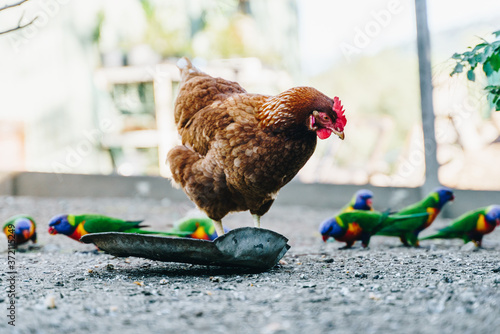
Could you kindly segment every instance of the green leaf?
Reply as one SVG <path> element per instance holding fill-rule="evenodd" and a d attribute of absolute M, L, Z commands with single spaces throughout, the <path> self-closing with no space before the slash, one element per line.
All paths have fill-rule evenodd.
<path fill-rule="evenodd" d="M 452 57 L 451 58 L 453 59 L 460 60 L 462 59 L 462 55 L 458 53 L 454 53 Z"/>
<path fill-rule="evenodd" d="M 474 53 L 475 53 L 489 44 L 490 43 L 481 43 L 477 45 L 476 45 L 472 51 Z"/>
<path fill-rule="evenodd" d="M 473 69 L 470 69 L 467 73 L 467 79 L 474 82 L 475 80 L 475 74 Z"/>
<path fill-rule="evenodd" d="M 494 73 L 493 67 L 491 65 L 489 61 L 486 61 L 483 65 L 483 70 L 487 77 L 488 77 L 493 73 Z"/>
<path fill-rule="evenodd" d="M 493 52 L 493 48 L 491 45 L 487 45 L 489 46 L 485 47 L 484 52 L 485 53 L 483 53 L 487 60 L 488 56 L 489 58 Z"/>
<path fill-rule="evenodd" d="M 500 55 L 496 53 L 495 53 L 490 56 L 488 61 L 489 61 L 492 67 L 495 72 L 499 70 L 500 68 Z"/>
<path fill-rule="evenodd" d="M 457 63 L 454 69 L 450 75 L 451 76 L 458 73 L 462 73 L 463 71 L 463 65 L 461 63 Z"/>
<path fill-rule="evenodd" d="M 492 33 L 496 36 L 494 37 L 500 37 L 500 30 L 496 31 Z"/>
<path fill-rule="evenodd" d="M 486 59 L 485 55 L 483 54 L 485 53 L 479 53 L 481 54 L 477 54 L 474 58 L 476 62 L 480 64 L 484 63 L 484 62 Z"/>

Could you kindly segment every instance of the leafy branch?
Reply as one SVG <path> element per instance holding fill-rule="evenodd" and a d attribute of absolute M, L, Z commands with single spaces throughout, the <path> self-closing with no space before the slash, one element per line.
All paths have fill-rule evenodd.
<path fill-rule="evenodd" d="M 483 39 L 483 42 L 477 45 L 469 51 L 462 53 L 455 53 L 452 57 L 452 59 L 456 60 L 456 64 L 450 76 L 461 73 L 467 70 L 466 75 L 468 80 L 474 82 L 476 78 L 476 75 L 474 71 L 477 67 L 481 67 L 487 78 L 491 78 L 495 73 L 499 73 L 500 67 L 500 39 L 491 43 Z M 496 111 L 500 111 L 500 85 L 489 85 L 484 88 L 492 98 L 492 101 Z M 500 37 L 500 30 L 493 32 L 496 38 Z"/>
<path fill-rule="evenodd" d="M 18 26 L 4 31 L 0 31 L 0 35 L 9 33 L 26 27 L 32 24 L 38 17 L 36 17 L 29 22 L 25 24 L 21 24 L 22 19 L 24 18 L 24 13 L 19 20 L 17 25 Z M 6 5 L 4 7 L 0 8 L 0 12 L 11 8 L 16 7 L 21 5 L 30 0 L 22 0 L 14 4 Z"/>

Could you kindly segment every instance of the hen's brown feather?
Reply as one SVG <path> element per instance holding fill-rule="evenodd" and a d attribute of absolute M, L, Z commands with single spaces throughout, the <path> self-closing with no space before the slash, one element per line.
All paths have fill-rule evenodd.
<path fill-rule="evenodd" d="M 332 100 L 311 87 L 300 87 L 292 89 L 274 97 L 247 93 L 239 84 L 218 78 L 213 78 L 195 68 L 187 60 L 187 65 L 180 70 L 185 81 L 181 85 L 175 108 L 175 121 L 184 145 L 173 148 L 169 153 L 167 159 L 171 169 L 174 181 L 179 183 L 190 199 L 212 219 L 220 221 L 228 212 L 250 210 L 251 214 L 263 215 L 268 211 L 280 188 L 290 181 L 308 160 L 314 151 L 316 144 L 316 133 L 307 127 L 308 118 L 313 110 L 320 108 L 332 109 Z"/>

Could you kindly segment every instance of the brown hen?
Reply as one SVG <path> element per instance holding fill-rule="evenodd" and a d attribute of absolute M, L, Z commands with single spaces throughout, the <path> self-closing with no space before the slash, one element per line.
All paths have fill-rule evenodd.
<path fill-rule="evenodd" d="M 294 87 L 275 96 L 269 96 L 247 93 L 238 83 L 210 76 L 200 71 L 185 57 L 178 61 L 182 79 L 179 93 L 175 103 L 175 121 L 183 144 L 170 150 L 167 158 L 174 182 L 180 185 L 190 199 L 215 222 L 216 230 L 219 236 L 225 233 L 220 220 L 230 212 L 248 210 L 253 215 L 256 227 L 260 227 L 260 217 L 269 210 L 279 190 L 293 178 L 313 154 L 316 144 L 316 138 L 325 139 L 334 133 L 344 140 L 344 128 L 346 121 L 340 101 L 336 96 L 333 100 L 312 87 Z"/>

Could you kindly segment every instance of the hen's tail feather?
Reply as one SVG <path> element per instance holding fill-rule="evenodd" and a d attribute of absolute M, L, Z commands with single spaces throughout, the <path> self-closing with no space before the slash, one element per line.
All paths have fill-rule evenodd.
<path fill-rule="evenodd" d="M 192 152 L 185 146 L 177 146 L 170 150 L 167 156 L 167 161 L 171 170 L 172 176 L 172 181 L 184 188 L 187 182 L 186 176 L 192 175 L 186 170 L 192 168 L 193 164 L 200 159 L 199 155 Z"/>
<path fill-rule="evenodd" d="M 168 154 L 167 159 L 172 175 L 173 181 L 180 185 L 188 197 L 203 211 L 214 221 L 220 221 L 228 212 L 237 210 L 236 203 L 232 199 L 233 194 L 229 190 L 225 181 L 225 175 L 220 167 L 215 164 L 211 165 L 212 160 L 208 161 L 195 152 L 182 144 L 171 149 Z M 226 198 L 226 201 L 220 201 L 219 198 Z"/>
<path fill-rule="evenodd" d="M 181 76 L 181 82 L 186 82 L 191 76 L 204 73 L 194 66 L 190 60 L 186 57 L 183 57 L 179 59 L 177 63 L 177 67 L 179 68 Z"/>

